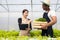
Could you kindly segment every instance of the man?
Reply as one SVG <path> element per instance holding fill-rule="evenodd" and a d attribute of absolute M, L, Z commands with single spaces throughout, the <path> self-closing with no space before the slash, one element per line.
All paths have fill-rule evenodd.
<path fill-rule="evenodd" d="M 45 18 L 47 22 L 47 24 L 41 24 L 42 28 L 41 26 L 42 30 L 42 36 L 49 36 L 53 37 L 53 32 L 52 25 L 53 25 L 57 22 L 57 18 L 55 14 L 55 12 L 56 11 L 50 10 L 49 6 L 50 8 L 50 0 L 44 0 L 42 3 L 42 7 L 44 11 L 45 9 L 44 15 L 43 13 L 43 18 Z M 47 29 L 44 28 L 48 27 L 47 28 Z"/>

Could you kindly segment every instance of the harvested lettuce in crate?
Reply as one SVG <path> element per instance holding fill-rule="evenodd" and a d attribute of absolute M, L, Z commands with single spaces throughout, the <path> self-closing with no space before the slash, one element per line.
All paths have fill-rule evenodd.
<path fill-rule="evenodd" d="M 46 22 L 46 19 L 44 18 L 39 18 L 34 20 L 37 21 Z"/>
<path fill-rule="evenodd" d="M 37 18 L 39 19 L 35 19 L 32 24 L 34 25 L 32 25 L 34 29 L 35 28 L 39 28 L 38 29 L 42 27 L 41 24 L 46 24 L 47 23 L 45 18 Z M 47 28 L 46 27 L 46 29 L 47 29 Z"/>

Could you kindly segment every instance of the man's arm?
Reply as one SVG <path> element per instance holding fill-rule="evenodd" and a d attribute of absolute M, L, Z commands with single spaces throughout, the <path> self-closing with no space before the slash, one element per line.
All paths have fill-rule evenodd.
<path fill-rule="evenodd" d="M 51 22 L 50 22 L 46 25 L 49 26 L 54 25 L 57 21 L 57 17 L 55 16 L 50 17 L 52 18 Z"/>
<path fill-rule="evenodd" d="M 51 22 L 50 22 L 46 24 L 41 24 L 42 27 L 40 28 L 45 29 L 48 27 L 55 24 L 57 21 L 57 17 L 55 16 L 50 17 L 52 18 Z"/>

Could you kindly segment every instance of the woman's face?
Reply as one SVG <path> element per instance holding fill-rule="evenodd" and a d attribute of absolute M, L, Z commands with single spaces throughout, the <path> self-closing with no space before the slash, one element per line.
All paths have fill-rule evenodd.
<path fill-rule="evenodd" d="M 27 17 L 28 15 L 28 11 L 25 11 L 23 14 L 24 17 Z"/>

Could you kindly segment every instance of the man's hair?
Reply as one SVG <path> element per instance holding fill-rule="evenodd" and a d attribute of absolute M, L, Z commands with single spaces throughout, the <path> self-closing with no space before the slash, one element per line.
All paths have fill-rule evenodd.
<path fill-rule="evenodd" d="M 25 11 L 30 12 L 26 9 L 25 9 L 21 12 L 24 13 Z"/>

